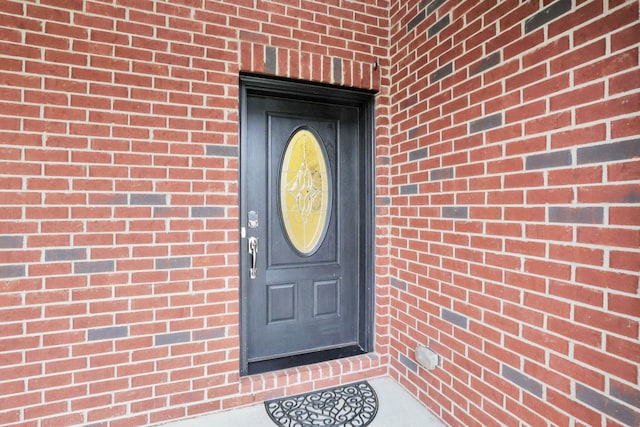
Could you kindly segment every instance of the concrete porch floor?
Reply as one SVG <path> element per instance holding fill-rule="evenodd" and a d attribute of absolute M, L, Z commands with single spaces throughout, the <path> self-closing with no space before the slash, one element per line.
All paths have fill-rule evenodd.
<path fill-rule="evenodd" d="M 370 427 L 444 427 L 443 423 L 439 420 L 420 403 L 390 377 L 384 377 L 368 380 L 378 396 L 379 404 L 378 412 Z M 273 427 L 276 426 L 266 413 L 263 403 L 248 407 L 220 412 L 191 419 L 163 424 L 163 427 Z"/>

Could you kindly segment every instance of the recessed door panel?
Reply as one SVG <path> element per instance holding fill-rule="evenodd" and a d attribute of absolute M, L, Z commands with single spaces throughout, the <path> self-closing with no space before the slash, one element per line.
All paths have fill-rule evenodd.
<path fill-rule="evenodd" d="M 282 284 L 280 285 L 271 285 L 267 286 L 267 324 L 271 324 L 284 321 L 295 321 L 296 311 L 296 284 Z"/>
<path fill-rule="evenodd" d="M 313 283 L 314 289 L 314 317 L 331 316 L 340 316 L 340 280 L 330 280 L 328 281 L 318 281 Z"/>

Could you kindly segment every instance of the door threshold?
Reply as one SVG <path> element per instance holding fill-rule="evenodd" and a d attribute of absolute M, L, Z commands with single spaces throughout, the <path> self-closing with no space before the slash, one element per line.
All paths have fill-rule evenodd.
<path fill-rule="evenodd" d="M 305 365 L 309 365 L 321 362 L 349 357 L 367 353 L 358 345 L 353 345 L 345 347 L 336 348 L 310 353 L 296 355 L 261 361 L 249 362 L 247 375 L 251 375 Z"/>

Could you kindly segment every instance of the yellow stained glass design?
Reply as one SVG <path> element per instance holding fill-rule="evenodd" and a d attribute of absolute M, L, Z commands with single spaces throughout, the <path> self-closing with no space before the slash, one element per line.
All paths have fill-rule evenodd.
<path fill-rule="evenodd" d="M 294 247 L 301 253 L 305 255 L 313 254 L 318 248 L 323 240 L 329 218 L 330 205 L 328 168 L 324 153 L 318 141 L 310 131 L 303 129 L 296 132 L 288 143 L 284 156 L 280 179 L 280 201 L 282 218 L 288 238 Z"/>

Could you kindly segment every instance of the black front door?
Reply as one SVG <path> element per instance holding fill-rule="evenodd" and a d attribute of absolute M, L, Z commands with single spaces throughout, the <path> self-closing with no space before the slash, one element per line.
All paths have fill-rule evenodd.
<path fill-rule="evenodd" d="M 241 151 L 241 189 L 242 347 L 242 373 L 254 373 L 366 352 L 370 343 L 370 307 L 371 231 L 371 152 L 369 112 L 371 95 L 358 94 L 369 102 L 355 102 L 339 90 L 335 93 L 330 89 L 290 82 L 245 77 L 243 81 Z"/>

